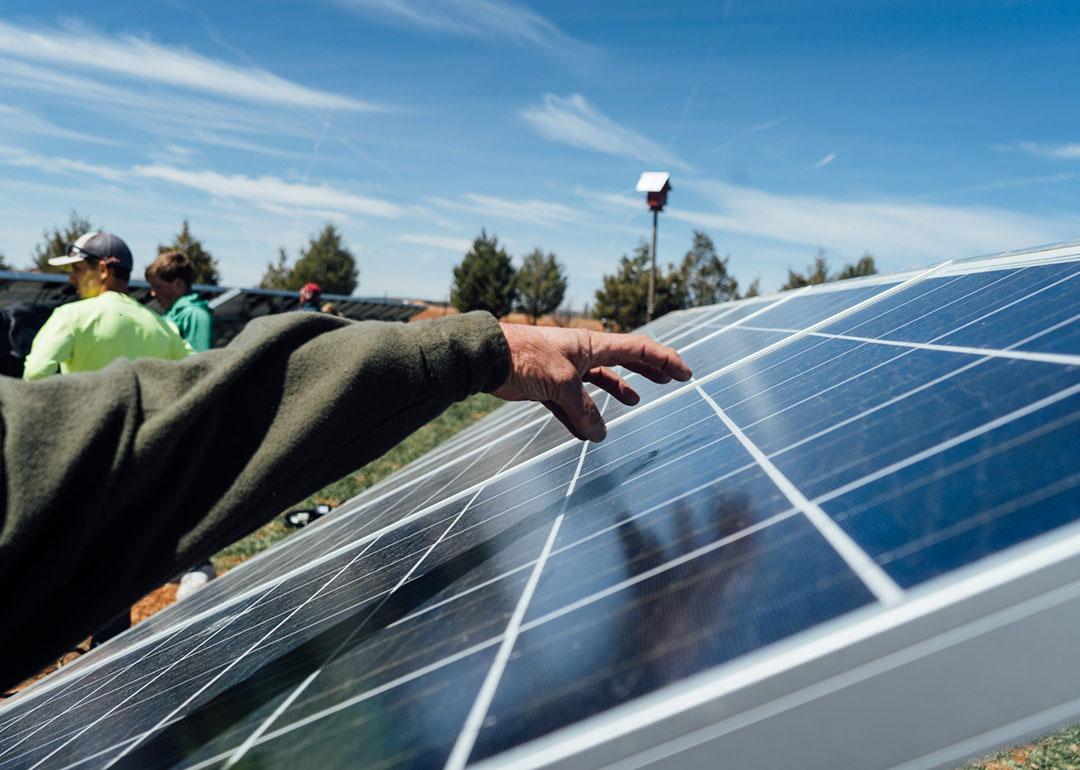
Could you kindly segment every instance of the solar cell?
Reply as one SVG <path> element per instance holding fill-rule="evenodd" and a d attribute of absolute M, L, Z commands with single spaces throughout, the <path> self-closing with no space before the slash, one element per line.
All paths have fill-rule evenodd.
<path fill-rule="evenodd" d="M 664 316 L 643 329 L 678 348 L 695 369 L 695 380 L 681 387 L 641 384 L 643 403 L 631 409 L 600 399 L 611 430 L 605 443 L 583 446 L 537 406 L 509 405 L 306 530 L 0 707 L 0 767 L 198 767 L 262 766 L 714 767 L 720 755 L 739 767 L 941 767 L 1080 716 L 1080 673 L 1073 664 L 1080 620 L 1080 462 L 1080 247 L 1065 246 L 804 290 Z"/>

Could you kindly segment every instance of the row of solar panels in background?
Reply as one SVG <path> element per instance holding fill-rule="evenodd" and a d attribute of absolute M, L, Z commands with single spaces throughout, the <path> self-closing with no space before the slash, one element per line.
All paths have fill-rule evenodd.
<path fill-rule="evenodd" d="M 296 310 L 299 305 L 298 292 L 258 288 L 238 288 L 201 284 L 192 287 L 214 309 L 216 346 L 226 345 L 251 319 L 271 314 Z M 75 292 L 66 275 L 0 271 L 0 308 L 20 302 L 33 302 L 51 305 L 59 305 L 76 299 Z M 332 302 L 341 314 L 355 320 L 407 321 L 425 308 L 423 304 L 401 299 L 323 294 L 323 302 Z M 149 283 L 134 279 L 129 285 L 129 294 L 158 313 L 163 311 L 151 295 Z"/>

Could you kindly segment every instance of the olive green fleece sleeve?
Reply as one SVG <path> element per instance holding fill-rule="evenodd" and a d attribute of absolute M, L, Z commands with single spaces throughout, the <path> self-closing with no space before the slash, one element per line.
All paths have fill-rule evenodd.
<path fill-rule="evenodd" d="M 292 313 L 254 321 L 228 346 L 179 361 L 147 359 L 115 362 L 101 371 L 28 382 L 0 378 L 4 513 L 0 523 L 0 685 L 10 685 L 73 644 L 149 590 L 240 537 L 296 501 L 375 458 L 458 399 L 499 386 L 509 373 L 509 352 L 497 321 L 483 312 L 412 324 L 355 322 L 316 313 Z"/>

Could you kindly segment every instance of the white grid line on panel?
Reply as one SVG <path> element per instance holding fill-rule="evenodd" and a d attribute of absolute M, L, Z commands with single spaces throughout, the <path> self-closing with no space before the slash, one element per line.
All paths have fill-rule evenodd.
<path fill-rule="evenodd" d="M 395 688 L 420 678 L 484 650 L 501 642 L 501 636 L 496 636 L 479 643 L 389 681 L 282 726 L 261 736 L 254 745 L 258 746 L 275 740 L 315 722 L 326 718 L 357 704 L 378 696 Z M 234 748 L 192 765 L 186 766 L 186 770 L 197 770 L 208 767 L 217 766 L 235 752 Z M 129 740 L 98 753 L 102 754 L 120 747 Z"/>
<path fill-rule="evenodd" d="M 465 767 L 483 723 L 517 638 L 523 618 L 562 522 L 561 512 L 553 523 L 540 555 L 535 564 L 504 634 L 494 660 L 476 697 L 445 765 L 448 770 L 460 770 Z"/>
<path fill-rule="evenodd" d="M 176 715 L 182 711 L 249 654 L 257 648 L 291 618 L 316 598 L 340 576 L 346 572 L 379 538 L 375 538 L 349 562 L 341 568 L 310 596 L 296 607 L 283 619 L 216 674 L 194 693 L 177 706 L 151 728 L 139 734 L 138 738 L 105 765 L 105 770 L 113 766 L 151 735 L 155 733 Z"/>
<path fill-rule="evenodd" d="M 770 678 L 936 612 L 1080 555 L 1080 522 L 1067 526 L 1067 533 L 1053 532 L 913 589 L 906 601 L 891 607 L 872 605 L 856 612 L 855 619 L 842 617 L 775 645 L 769 655 L 751 655 L 747 660 L 734 662 L 700 674 L 690 680 L 638 698 L 632 709 L 618 707 L 609 714 L 601 714 L 477 764 L 477 769 L 528 770 L 544 767 L 619 737 L 632 734 L 655 723 L 705 705 L 722 696 L 764 682 Z"/>
<path fill-rule="evenodd" d="M 537 429 L 527 442 L 521 446 L 513 456 L 501 466 L 500 470 L 504 469 L 510 465 L 539 435 L 545 426 L 546 422 L 549 419 L 545 417 Z M 295 575 L 307 568 L 305 567 L 298 567 L 286 573 L 288 575 Z M 474 489 L 478 492 L 483 491 L 483 486 L 472 485 L 468 489 Z M 336 553 L 344 553 L 348 547 L 343 547 L 335 550 Z M 418 506 L 409 513 L 419 510 L 420 506 Z M 314 543 L 307 543 L 307 547 L 311 547 Z M 282 582 L 280 578 L 277 578 L 278 582 Z M 338 534 L 335 530 L 334 535 Z M 296 543 L 296 540 L 291 541 Z M 435 522 L 437 525 L 439 522 Z"/>
<path fill-rule="evenodd" d="M 906 356 L 915 351 L 909 350 L 861 371 L 800 401 L 785 408 L 789 409 L 810 399 L 819 396 Z M 929 316 L 938 311 L 955 303 L 969 299 L 976 294 L 1014 275 L 1014 273 L 1000 278 L 952 300 L 912 320 L 894 327 L 886 333 L 892 333 L 915 321 Z M 744 377 L 737 380 L 729 387 L 733 387 L 751 379 L 756 379 L 763 373 L 771 369 L 785 364 L 792 360 L 826 344 L 825 339 L 805 350 L 783 358 L 763 369 L 757 370 Z M 784 380 L 774 384 L 770 388 L 785 384 L 856 351 L 866 345 L 862 345 L 849 350 L 845 350 L 807 369 L 802 370 Z M 862 326 L 895 311 L 897 308 L 924 297 L 963 277 L 958 276 L 942 285 L 934 287 L 898 305 L 871 316 L 858 325 Z M 1009 347 L 1015 347 L 1053 330 L 1056 326 L 1017 343 Z M 756 394 L 742 399 L 728 406 L 729 409 L 750 400 L 760 394 Z M 983 319 L 985 314 L 957 329 L 950 330 L 947 334 L 958 330 Z M 763 418 L 768 419 L 785 410 L 781 410 Z M 747 426 L 757 425 L 759 420 Z M 798 330 L 789 330 L 795 332 Z"/>
<path fill-rule="evenodd" d="M 736 368 L 786 346 L 811 332 L 842 319 L 874 303 L 903 290 L 946 268 L 952 261 L 946 262 L 916 274 L 904 281 L 894 285 L 799 332 L 737 360 L 694 382 L 688 383 L 632 412 L 623 415 L 609 422 L 609 428 L 647 412 L 699 385 L 709 382 Z M 447 505 L 473 492 L 478 488 L 490 484 L 551 457 L 578 441 L 571 439 L 521 463 L 517 466 L 503 471 L 434 505 L 405 517 L 383 529 L 333 550 L 272 580 L 275 585 L 353 549 L 363 546 L 372 538 L 380 536 L 406 525 L 443 505 Z M 197 622 L 210 614 L 210 609 L 179 622 L 185 627 Z M 225 601 L 230 604 L 241 601 L 264 586 L 260 585 Z M 806 290 L 795 290 L 786 299 L 790 299 Z M 41 694 L 49 690 L 46 686 L 31 695 Z M 138 644 L 145 645 L 156 637 L 152 636 Z M 0 705 L 0 714 L 6 708 Z M 394 493 L 388 490 L 386 497 Z"/>
<path fill-rule="evenodd" d="M 389 591 L 385 593 L 373 609 L 351 630 L 349 634 L 331 653 L 326 660 L 284 699 L 274 711 L 229 757 L 223 767 L 232 768 L 281 715 L 324 670 L 367 623 L 408 580 L 431 553 L 445 538 L 462 517 L 482 490 L 477 490 L 473 497 L 461 510 L 439 536 Z"/>
<path fill-rule="evenodd" d="M 445 766 L 449 770 L 461 770 L 466 765 L 494 697 L 519 634 L 522 622 L 554 544 L 564 516 L 567 502 L 575 487 L 589 444 L 583 441 L 578 462 L 564 497 L 562 508 L 553 523 L 547 538 L 507 626 L 493 662 L 466 718 L 463 728 L 454 744 Z"/>
<path fill-rule="evenodd" d="M 206 643 L 219 633 L 260 604 L 265 597 L 270 595 L 271 591 L 267 589 L 262 595 L 252 602 L 242 611 L 230 617 L 229 621 L 215 629 L 204 639 L 199 642 L 194 648 L 176 659 L 155 674 L 119 702 L 111 707 L 103 714 L 91 721 L 46 755 L 30 766 L 31 770 L 41 766 L 58 752 L 70 745 L 83 735 L 100 724 L 132 699 L 167 673 L 202 649 Z"/>
<path fill-rule="evenodd" d="M 378 605 L 364 620 L 330 657 L 331 661 L 337 653 L 366 622 L 373 615 L 382 607 L 392 594 L 405 584 L 432 551 L 442 542 L 483 490 L 481 486 L 433 544 L 429 546 L 419 559 L 398 582 L 394 587 L 384 594 Z M 230 755 L 226 767 L 232 767 L 254 745 L 270 726 L 287 708 L 323 669 L 324 664 L 304 681 L 247 740 Z M 508 460 L 503 464 L 504 469 L 536 438 L 543 426 L 541 425 L 531 438 Z M 403 618 L 387 627 L 393 627 L 404 621 Z"/>
<path fill-rule="evenodd" d="M 951 448 L 1029 415 L 1080 392 L 1080 383 L 1052 394 L 955 436 L 830 491 L 815 498 L 814 503 L 821 504 L 892 474 L 899 470 L 946 451 Z"/>
<path fill-rule="evenodd" d="M 852 335 L 815 332 L 810 336 L 868 344 L 969 355 L 1021 360 L 1073 366 L 1080 366 L 1080 355 L 1076 355 L 1017 350 L 960 346 L 941 344 L 861 337 Z M 755 331 L 778 332 L 789 332 L 794 330 L 774 328 L 746 327 Z"/>
<path fill-rule="evenodd" d="M 770 457 L 776 457 L 799 447 L 901 401 L 916 395 L 965 372 L 994 360 L 994 357 L 985 357 L 966 364 L 877 404 L 790 444 L 770 454 Z M 1025 344 L 1068 323 L 1072 323 L 1077 317 L 1076 316 L 1013 344 L 1018 345 Z M 774 415 L 768 415 L 750 424 L 752 426 L 770 418 Z M 910 353 L 906 352 L 888 361 L 894 361 Z"/>
<path fill-rule="evenodd" d="M 166 637 L 137 660 L 128 666 L 120 667 L 111 676 L 107 677 L 94 688 L 80 696 L 72 705 L 48 718 L 34 724 L 31 729 L 24 732 L 23 736 L 5 748 L 0 753 L 0 757 L 5 756 L 28 739 L 64 716 L 75 710 L 85 706 L 87 702 L 92 700 L 94 695 L 109 685 L 115 680 L 146 659 L 153 655 L 176 636 L 176 632 Z M 8 731 L 10 727 L 38 710 L 43 706 L 49 705 L 52 701 L 44 701 L 1 727 L 0 730 L 6 735 L 11 735 Z M 7 764 L 5 760 L 0 765 Z"/>
<path fill-rule="evenodd" d="M 612 585 L 581 598 L 538 617 L 522 625 L 521 631 L 527 631 L 564 616 L 647 580 L 708 554 L 785 520 L 797 515 L 800 511 L 794 507 L 725 536 Z M 572 546 L 565 546 L 551 555 L 568 550 Z"/>
<path fill-rule="evenodd" d="M 809 500 L 769 459 L 761 449 L 754 444 L 707 393 L 699 387 L 698 392 L 714 410 L 719 418 L 796 508 L 800 509 L 840 556 L 883 604 L 893 604 L 903 599 L 904 592 L 865 551 L 824 512 L 817 503 Z"/>
<path fill-rule="evenodd" d="M 487 457 L 488 452 L 478 454 L 474 460 L 464 467 L 451 479 L 442 485 L 439 489 L 432 493 L 424 500 L 411 508 L 405 515 L 410 515 L 434 503 L 432 501 L 479 461 Z M 538 427 L 526 442 L 518 448 L 511 458 L 500 467 L 500 471 L 508 467 L 530 445 L 534 442 L 541 432 L 550 422 L 553 418 L 549 415 L 538 421 Z M 370 524 L 379 521 L 386 512 L 375 515 L 366 523 Z M 498 451 L 493 443 L 485 446 L 493 453 Z M 477 489 L 477 495 L 484 488 Z M 475 500 L 475 495 L 470 503 Z"/>

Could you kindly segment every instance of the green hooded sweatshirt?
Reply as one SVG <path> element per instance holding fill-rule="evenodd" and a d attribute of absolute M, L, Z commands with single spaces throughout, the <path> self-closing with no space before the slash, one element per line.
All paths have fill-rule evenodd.
<path fill-rule="evenodd" d="M 178 329 L 182 338 L 187 341 L 196 352 L 202 352 L 210 349 L 213 344 L 213 312 L 206 301 L 200 298 L 196 292 L 192 292 L 177 299 L 163 317 L 172 322 Z"/>

